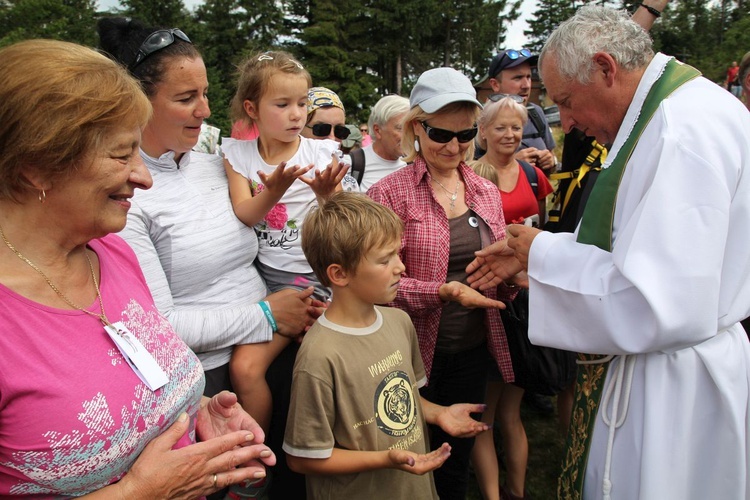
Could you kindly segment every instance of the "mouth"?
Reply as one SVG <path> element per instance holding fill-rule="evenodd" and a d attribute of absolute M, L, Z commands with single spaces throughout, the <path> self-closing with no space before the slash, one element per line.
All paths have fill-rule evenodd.
<path fill-rule="evenodd" d="M 110 199 L 116 202 L 126 209 L 129 209 L 131 205 L 130 199 L 134 194 L 114 194 L 109 196 Z"/>

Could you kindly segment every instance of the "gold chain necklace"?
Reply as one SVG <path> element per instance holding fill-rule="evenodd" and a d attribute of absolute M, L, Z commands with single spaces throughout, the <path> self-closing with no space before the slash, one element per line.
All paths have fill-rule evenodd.
<path fill-rule="evenodd" d="M 0 227 L 0 235 L 6 245 L 16 256 L 27 264 L 39 274 L 40 274 L 53 291 L 64 301 L 70 306 L 74 308 L 99 319 L 105 326 L 109 326 L 115 329 L 119 333 L 118 329 L 113 326 L 108 319 L 105 314 L 102 298 L 92 262 L 84 248 L 84 253 L 90 269 L 100 307 L 101 313 L 97 314 L 75 304 L 47 277 L 42 270 L 27 258 L 20 253 L 10 242 L 7 238 L 1 226 Z"/>
<path fill-rule="evenodd" d="M 450 206 L 449 212 L 450 210 L 451 216 L 454 212 L 455 206 L 455 201 L 456 201 L 460 184 L 460 176 L 457 175 L 457 179 L 455 189 L 453 193 L 450 192 L 438 179 L 433 176 L 432 179 L 445 191 L 446 195 L 449 198 Z"/>

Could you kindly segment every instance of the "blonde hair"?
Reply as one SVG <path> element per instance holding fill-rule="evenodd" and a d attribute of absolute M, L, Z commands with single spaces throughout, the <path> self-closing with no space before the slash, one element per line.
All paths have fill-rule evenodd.
<path fill-rule="evenodd" d="M 404 118 L 404 125 L 401 145 L 405 156 L 404 160 L 408 163 L 413 162 L 417 156 L 421 156 L 421 152 L 416 151 L 414 144 L 416 140 L 416 136 L 413 125 L 421 122 L 428 121 L 437 116 L 453 114 L 468 113 L 476 120 L 480 114 L 480 109 L 477 105 L 470 102 L 459 101 L 446 105 L 435 113 L 425 113 L 418 104 L 411 108 Z M 472 141 L 466 152 L 464 160 L 468 161 L 472 159 L 474 154 L 474 141 Z"/>
<path fill-rule="evenodd" d="M 230 105 L 230 112 L 233 121 L 242 121 L 251 128 L 254 124 L 254 120 L 248 116 L 245 110 L 244 102 L 249 101 L 257 105 L 267 90 L 271 78 L 276 74 L 280 73 L 291 76 L 300 76 L 304 78 L 308 88 L 313 84 L 309 73 L 298 60 L 289 53 L 284 51 L 267 51 L 253 54 L 244 60 L 238 67 L 238 81 L 236 91 Z"/>
<path fill-rule="evenodd" d="M 144 127 L 150 118 L 152 108 L 139 83 L 120 65 L 92 49 L 67 42 L 48 40 L 28 40 L 0 49 L 0 152 L 0 198 L 19 201 L 18 196 L 35 188 L 23 174 L 26 168 L 34 169 L 50 181 L 65 177 L 81 166 L 112 131 L 132 127 Z"/>
<path fill-rule="evenodd" d="M 371 249 L 388 244 L 395 239 L 400 239 L 403 229 L 403 222 L 391 209 L 374 201 L 362 193 L 345 192 L 341 191 L 334 194 L 320 206 L 312 210 L 305 218 L 302 229 L 301 243 L 306 259 L 322 285 L 330 286 L 327 270 L 330 265 L 338 264 L 347 272 L 355 273 L 360 261 Z"/>
<path fill-rule="evenodd" d="M 507 109 L 516 113 L 521 120 L 523 126 L 525 126 L 528 120 L 528 111 L 526 107 L 515 100 L 511 97 L 504 97 L 496 101 L 489 101 L 484 107 L 478 119 L 478 124 L 480 131 L 484 128 L 492 124 L 501 110 Z M 478 141 L 479 145 L 483 150 L 487 150 L 487 141 L 479 134 Z"/>
<path fill-rule="evenodd" d="M 494 185 L 499 186 L 499 179 L 497 171 L 491 164 L 475 160 L 473 161 L 469 161 L 468 164 L 474 171 L 478 175 L 492 182 Z"/>

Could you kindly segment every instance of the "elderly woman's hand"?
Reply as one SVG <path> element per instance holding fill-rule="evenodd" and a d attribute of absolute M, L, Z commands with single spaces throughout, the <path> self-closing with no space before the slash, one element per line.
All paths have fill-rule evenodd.
<path fill-rule="evenodd" d="M 500 301 L 491 299 L 485 296 L 476 290 L 458 281 L 453 281 L 441 285 L 439 289 L 439 295 L 441 300 L 458 302 L 463 306 L 469 308 L 494 308 L 505 309 L 505 304 Z"/>
<path fill-rule="evenodd" d="M 256 435 L 246 430 L 239 430 L 178 449 L 172 449 L 188 430 L 189 420 L 184 413 L 172 426 L 146 446 L 128 473 L 115 485 L 121 498 L 153 498 L 192 499 L 203 496 L 248 479 L 257 479 L 265 476 L 265 469 L 260 462 L 270 465 L 275 464 L 275 456 L 267 446 L 255 443 Z"/>
<path fill-rule="evenodd" d="M 303 333 L 322 313 L 327 304 L 313 298 L 314 287 L 310 286 L 306 290 L 299 291 L 292 289 L 284 289 L 267 296 L 264 300 L 269 302 L 272 313 L 277 324 L 277 333 L 285 337 L 294 338 Z"/>
<path fill-rule="evenodd" d="M 327 166 L 323 171 L 316 170 L 313 178 L 305 177 L 299 178 L 304 182 L 309 185 L 320 201 L 326 199 L 336 191 L 340 189 L 340 184 L 349 169 L 349 165 L 339 162 L 335 154 L 332 157 L 332 163 Z"/>

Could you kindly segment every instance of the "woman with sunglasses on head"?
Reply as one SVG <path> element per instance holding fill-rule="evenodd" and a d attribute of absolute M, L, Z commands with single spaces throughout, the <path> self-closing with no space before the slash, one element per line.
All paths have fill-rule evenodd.
<path fill-rule="evenodd" d="M 263 443 L 262 431 L 227 392 L 210 399 L 201 396 L 205 380 L 199 361 L 157 309 L 133 251 L 115 233 L 124 227 L 134 191 L 148 190 L 153 182 L 139 154 L 142 132 L 153 108 L 137 83 L 121 66 L 89 48 L 61 41 L 29 40 L 0 49 L 0 147 L 0 284 L 0 353 L 0 498 L 197 498 L 264 472 L 259 460 L 272 466 L 276 458 Z"/>
<path fill-rule="evenodd" d="M 125 65 L 140 82 L 154 109 L 153 115 L 144 130 L 140 153 L 154 180 L 153 188 L 136 196 L 122 235 L 135 250 L 158 308 L 169 320 L 183 339 L 197 354 L 206 372 L 206 396 L 232 389 L 229 374 L 229 362 L 234 346 L 269 342 L 275 333 L 296 336 L 314 321 L 316 312 L 311 303 L 312 288 L 299 292 L 289 290 L 271 295 L 253 263 L 259 249 L 256 233 L 236 219 L 230 205 L 227 180 L 222 159 L 218 156 L 191 151 L 198 139 L 201 125 L 210 114 L 206 93 L 208 85 L 206 71 L 201 55 L 181 30 L 151 28 L 126 18 L 104 18 L 97 24 L 102 48 L 114 59 Z"/>
<path fill-rule="evenodd" d="M 493 184 L 477 175 L 465 162 L 473 153 L 473 141 L 477 133 L 476 121 L 481 108 L 471 83 L 463 74 L 450 68 L 438 68 L 427 71 L 420 76 L 410 96 L 410 109 L 405 118 L 402 144 L 408 165 L 380 180 L 367 191 L 370 197 L 394 210 L 406 222 L 399 256 L 406 267 L 394 304 L 409 313 L 415 326 L 429 383 L 420 391 L 427 400 L 443 405 L 483 401 L 487 371 L 487 359 L 491 354 L 505 380 L 513 382 L 513 373 L 506 340 L 498 309 L 505 305 L 497 299 L 510 298 L 513 292 L 504 286 L 481 295 L 467 285 L 466 267 L 474 258 L 474 252 L 506 235 L 499 190 Z M 459 499 L 466 497 L 470 454 L 474 439 L 453 438 L 432 425 L 430 438 L 433 449 L 447 441 L 452 447 L 451 457 L 434 473 L 437 491 L 441 498 Z"/>
<path fill-rule="evenodd" d="M 546 198 L 554 190 L 541 169 L 517 159 L 517 152 L 528 116 L 523 99 L 516 95 L 494 94 L 486 104 L 479 118 L 479 140 L 486 152 L 478 161 L 492 166 L 497 176 L 497 184 L 501 194 L 504 219 L 509 223 L 520 223 L 537 218 L 537 227 L 544 226 L 546 210 Z M 506 467 L 506 479 L 504 487 L 500 488 L 498 463 L 493 437 L 489 433 L 478 436 L 472 454 L 474 468 L 483 498 L 490 500 L 512 500 L 525 498 L 525 479 L 528 456 L 528 443 L 520 412 L 524 390 L 512 384 L 505 383 L 498 373 L 490 367 L 486 399 L 487 409 L 482 420 L 489 425 L 499 421 Z M 533 168 L 536 173 L 536 189 L 532 188 L 531 181 L 526 172 Z"/>

